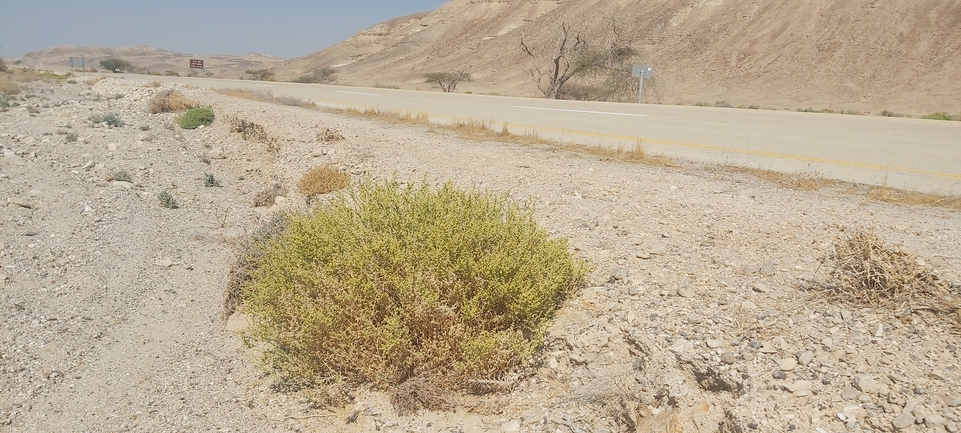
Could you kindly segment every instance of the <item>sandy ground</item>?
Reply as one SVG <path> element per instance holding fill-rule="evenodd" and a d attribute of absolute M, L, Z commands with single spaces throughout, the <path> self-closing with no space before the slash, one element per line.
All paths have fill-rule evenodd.
<path fill-rule="evenodd" d="M 379 122 L 322 111 L 236 99 L 196 89 L 180 89 L 190 98 L 213 107 L 219 118 L 211 127 L 186 132 L 173 125 L 173 114 L 147 114 L 147 99 L 165 87 L 147 87 L 143 81 L 106 79 L 93 84 L 29 84 L 16 105 L 0 116 L 0 295 L 0 431 L 529 431 L 533 432 L 710 431 L 959 431 L 961 424 L 960 340 L 956 318 L 922 312 L 901 316 L 887 310 L 827 302 L 810 286 L 825 273 L 819 262 L 837 236 L 858 228 L 874 228 L 885 240 L 917 254 L 957 288 L 961 282 L 961 218 L 956 210 L 892 205 L 829 192 L 787 190 L 747 176 L 687 162 L 673 168 L 626 163 L 544 147 L 468 141 L 433 127 Z M 292 192 L 270 208 L 253 207 L 254 194 L 277 181 L 292 188 L 304 171 L 322 164 L 334 164 L 355 175 L 437 183 L 450 180 L 463 187 L 488 188 L 536 203 L 538 221 L 554 236 L 568 237 L 576 254 L 594 264 L 587 286 L 562 308 L 533 370 L 506 393 L 462 398 L 458 411 L 397 416 L 382 393 L 359 389 L 345 408 L 316 405 L 307 392 L 285 393 L 272 389 L 272 379 L 257 367 L 257 353 L 224 327 L 220 303 L 237 242 L 278 210 L 305 207 L 305 198 Z M 230 117 L 262 124 L 280 147 L 278 152 L 230 131 Z M 92 123 L 89 116 L 115 113 L 127 126 L 116 128 Z M 347 139 L 331 143 L 318 142 L 317 133 L 332 127 Z M 176 198 L 180 209 L 161 208 L 157 195 L 166 190 Z M 224 186 L 204 187 L 203 173 L 212 173 Z M 109 181 L 119 171 L 128 172 L 132 182 Z"/>

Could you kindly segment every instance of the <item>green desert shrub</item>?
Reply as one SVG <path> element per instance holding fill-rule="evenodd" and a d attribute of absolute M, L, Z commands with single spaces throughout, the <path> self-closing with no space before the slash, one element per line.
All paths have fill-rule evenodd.
<path fill-rule="evenodd" d="M 922 119 L 933 120 L 952 120 L 952 116 L 945 112 L 934 112 L 921 117 Z"/>
<path fill-rule="evenodd" d="M 158 198 L 161 205 L 166 208 L 171 209 L 175 209 L 179 208 L 179 204 L 173 196 L 167 191 L 163 191 L 158 194 Z"/>
<path fill-rule="evenodd" d="M 109 58 L 100 61 L 99 63 L 103 69 L 113 72 L 130 72 L 133 68 L 132 64 L 126 60 L 113 58 Z"/>
<path fill-rule="evenodd" d="M 179 122 L 180 126 L 184 129 L 195 129 L 202 125 L 207 126 L 211 125 L 213 123 L 215 116 L 211 108 L 205 107 L 191 108 L 181 116 Z"/>
<path fill-rule="evenodd" d="M 305 213 L 286 214 L 284 230 L 261 244 L 243 274 L 250 277 L 238 288 L 241 308 L 252 321 L 244 337 L 251 343 L 265 343 L 264 360 L 286 383 L 364 383 L 389 390 L 410 380 L 427 381 L 437 390 L 470 389 L 473 384 L 516 371 L 541 343 L 556 308 L 581 282 L 587 266 L 569 255 L 566 239 L 551 239 L 534 221 L 531 207 L 517 203 L 503 194 L 458 190 L 449 183 L 435 190 L 427 186 L 403 186 L 396 182 L 365 182 L 337 193 L 329 201 Z"/>

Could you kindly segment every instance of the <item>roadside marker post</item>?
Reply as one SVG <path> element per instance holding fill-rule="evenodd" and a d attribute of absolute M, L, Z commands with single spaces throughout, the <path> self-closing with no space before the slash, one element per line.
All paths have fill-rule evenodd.
<path fill-rule="evenodd" d="M 644 65 L 634 64 L 632 68 L 632 76 L 639 79 L 638 102 L 639 104 L 643 103 L 643 87 L 645 78 L 651 78 L 653 74 L 651 66 Z"/>
<path fill-rule="evenodd" d="M 85 57 L 69 57 L 69 63 L 71 70 L 79 69 L 82 73 L 82 75 L 85 75 Z"/>

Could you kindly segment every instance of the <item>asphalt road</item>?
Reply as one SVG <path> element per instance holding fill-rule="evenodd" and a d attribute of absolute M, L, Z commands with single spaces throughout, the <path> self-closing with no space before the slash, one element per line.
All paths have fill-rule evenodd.
<path fill-rule="evenodd" d="M 178 77 L 149 77 L 129 74 L 129 78 L 148 79 L 211 88 L 239 88 L 270 91 L 276 96 L 290 96 L 313 101 L 319 105 L 342 108 L 375 108 L 379 110 L 427 114 L 433 123 L 470 119 L 483 121 L 498 130 L 505 124 L 514 133 L 535 132 L 542 137 L 580 143 L 616 147 L 632 147 L 639 139 L 647 152 L 710 163 L 730 164 L 795 173 L 803 173 L 850 181 L 961 196 L 961 122 L 781 111 L 549 100 L 541 99 L 289 83 Z"/>

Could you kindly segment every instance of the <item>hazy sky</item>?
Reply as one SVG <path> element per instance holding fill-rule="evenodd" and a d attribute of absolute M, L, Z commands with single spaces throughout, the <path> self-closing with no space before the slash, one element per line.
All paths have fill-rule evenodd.
<path fill-rule="evenodd" d="M 15 57 L 24 53 L 60 45 L 91 45 L 111 47 L 146 45 L 188 54 L 239 54 L 253 52 L 289 58 L 305 55 L 340 41 L 365 28 L 388 19 L 412 13 L 436 9 L 447 0 L 340 0 L 300 1 L 288 0 L 234 1 L 212 0 L 0 0 L 0 57 Z"/>

